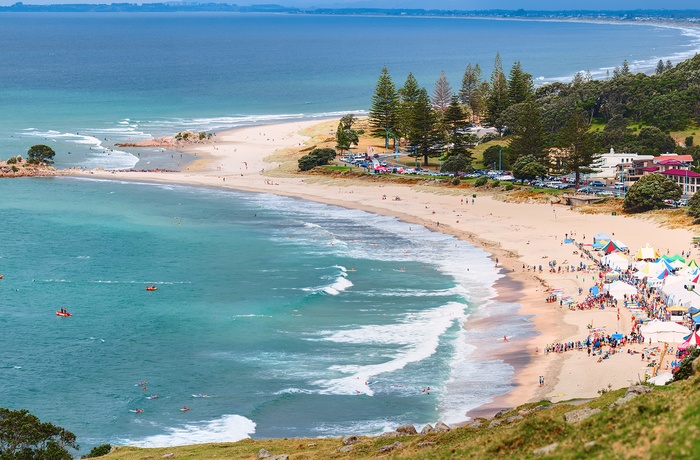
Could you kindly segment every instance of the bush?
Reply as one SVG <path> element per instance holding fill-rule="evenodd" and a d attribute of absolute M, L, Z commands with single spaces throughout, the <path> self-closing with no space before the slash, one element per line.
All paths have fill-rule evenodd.
<path fill-rule="evenodd" d="M 460 185 L 461 181 L 459 177 L 457 176 L 455 176 L 452 180 L 452 185 L 456 186 Z"/>
<path fill-rule="evenodd" d="M 500 185 L 500 181 L 496 180 L 495 180 L 489 185 L 493 188 L 495 188 L 499 186 Z"/>
<path fill-rule="evenodd" d="M 474 184 L 475 187 L 479 187 L 483 186 L 488 182 L 488 178 L 486 176 L 482 176 L 478 178 L 477 178 Z"/>
<path fill-rule="evenodd" d="M 626 195 L 623 207 L 626 211 L 634 213 L 643 212 L 654 209 L 662 209 L 666 207 L 664 200 L 679 200 L 682 194 L 680 186 L 672 179 L 661 174 L 653 173 L 644 176 L 634 183 L 629 189 Z"/>
<path fill-rule="evenodd" d="M 14 164 L 12 167 L 12 171 L 16 173 L 17 172 L 19 171 L 19 167 L 18 169 Z"/>
<path fill-rule="evenodd" d="M 17 158 L 15 157 L 11 157 L 7 159 L 7 164 L 16 164 L 17 162 Z"/>
<path fill-rule="evenodd" d="M 100 457 L 109 454 L 111 450 L 111 445 L 109 444 L 102 444 L 102 445 L 94 447 L 89 453 L 89 454 L 82 456 L 83 459 L 87 458 L 91 458 Z"/>
<path fill-rule="evenodd" d="M 514 189 L 514 185 L 511 183 L 510 183 L 506 185 L 505 189 L 506 191 L 510 191 Z"/>
<path fill-rule="evenodd" d="M 679 368 L 674 374 L 673 381 L 678 381 L 687 379 L 691 377 L 694 373 L 692 364 L 694 360 L 700 357 L 700 348 L 696 347 L 683 359 Z"/>
<path fill-rule="evenodd" d="M 298 166 L 300 171 L 307 171 L 312 169 L 317 166 L 326 165 L 335 158 L 335 150 L 331 148 L 321 148 L 312 150 L 310 153 L 302 157 L 298 161 Z"/>
<path fill-rule="evenodd" d="M 498 139 L 501 137 L 496 133 L 488 133 L 479 139 L 479 144 L 483 144 L 496 139 Z"/>

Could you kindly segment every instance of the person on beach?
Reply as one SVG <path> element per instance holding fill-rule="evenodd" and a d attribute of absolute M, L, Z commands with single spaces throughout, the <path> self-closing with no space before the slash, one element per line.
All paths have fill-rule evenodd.
<path fill-rule="evenodd" d="M 504 334 L 503 339 L 504 342 L 508 342 L 506 334 L 505 336 Z"/>
<path fill-rule="evenodd" d="M 539 386 L 542 387 L 544 386 L 544 378 L 541 374 L 539 377 Z"/>

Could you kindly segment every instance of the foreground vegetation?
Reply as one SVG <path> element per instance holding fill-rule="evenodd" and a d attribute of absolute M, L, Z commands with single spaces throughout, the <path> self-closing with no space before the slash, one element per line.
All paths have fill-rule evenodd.
<path fill-rule="evenodd" d="M 144 449 L 129 447 L 118 448 L 104 458 L 111 460 L 131 460 L 162 457 L 169 454 L 181 459 L 254 459 L 263 448 L 273 456 L 286 454 L 290 460 L 313 459 L 363 459 L 390 458 L 394 459 L 533 458 L 544 456 L 533 452 L 550 445 L 551 451 L 546 458 L 664 458 L 685 459 L 696 458 L 700 448 L 700 377 L 696 374 L 688 380 L 677 382 L 664 387 L 642 387 L 642 391 L 651 391 L 636 397 L 623 405 L 610 406 L 625 395 L 626 389 L 608 392 L 602 389 L 602 397 L 581 404 L 577 401 L 553 404 L 546 401 L 525 405 L 502 414 L 493 420 L 481 420 L 471 426 L 455 428 L 448 432 L 390 438 L 384 437 L 361 438 L 349 448 L 345 447 L 341 438 L 317 439 L 286 439 L 246 440 L 235 443 L 201 445 L 172 448 Z M 564 419 L 565 414 L 587 408 L 602 411 L 580 422 L 570 423 Z M 380 451 L 385 446 L 395 445 L 391 450 Z M 340 451 L 344 446 L 347 452 Z"/>

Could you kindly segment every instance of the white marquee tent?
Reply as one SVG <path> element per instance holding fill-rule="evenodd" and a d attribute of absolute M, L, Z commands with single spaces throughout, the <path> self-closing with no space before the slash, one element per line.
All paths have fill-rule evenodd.
<path fill-rule="evenodd" d="M 689 329 L 674 322 L 663 322 L 658 320 L 654 320 L 647 324 L 641 326 L 640 331 L 647 344 L 650 339 L 651 343 L 664 342 L 677 343 L 681 343 L 684 341 L 684 337 L 690 333 Z"/>

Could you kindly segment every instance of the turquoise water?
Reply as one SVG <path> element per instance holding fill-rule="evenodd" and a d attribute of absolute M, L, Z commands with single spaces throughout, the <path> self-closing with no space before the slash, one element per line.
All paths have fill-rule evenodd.
<path fill-rule="evenodd" d="M 24 152 L 36 142 L 48 143 L 57 150 L 57 165 L 114 168 L 138 167 L 177 167 L 177 161 L 157 151 L 141 150 L 141 156 L 121 149 L 111 150 L 116 142 L 140 140 L 188 129 L 207 131 L 279 120 L 333 116 L 348 112 L 363 113 L 369 108 L 372 93 L 381 69 L 385 64 L 399 87 L 411 70 L 430 93 L 442 70 L 457 89 L 467 63 L 479 63 L 487 80 L 497 51 L 507 71 L 516 59 L 539 83 L 570 78 L 575 72 L 589 70 L 598 78 L 627 59 L 633 70 L 653 70 L 659 58 L 670 58 L 676 63 L 700 50 L 698 31 L 621 24 L 599 24 L 435 18 L 227 14 L 79 14 L 7 13 L 0 15 L 0 113 L 6 114 L 0 127 L 0 158 Z"/>
<path fill-rule="evenodd" d="M 75 432 L 84 447 L 106 442 L 158 445 L 238 439 L 245 436 L 320 436 L 344 433 L 377 433 L 399 424 L 462 420 L 466 411 L 509 389 L 511 367 L 499 361 L 473 361 L 472 354 L 479 341 L 493 346 L 503 333 L 520 337 L 530 333 L 522 320 L 512 319 L 513 305 L 491 303 L 493 316 L 501 311 L 509 317 L 495 331 L 467 332 L 460 326 L 470 312 L 486 303 L 498 275 L 486 253 L 454 238 L 389 218 L 281 197 L 185 187 L 55 178 L 3 181 L 1 202 L 0 249 L 0 376 L 3 406 L 23 408 Z M 60 319 L 54 311 L 65 306 L 74 316 Z M 155 293 L 144 290 L 149 283 L 158 285 Z M 192 409 L 183 414 L 179 410 L 184 404 Z M 420 390 L 432 387 L 430 396 Z"/>

